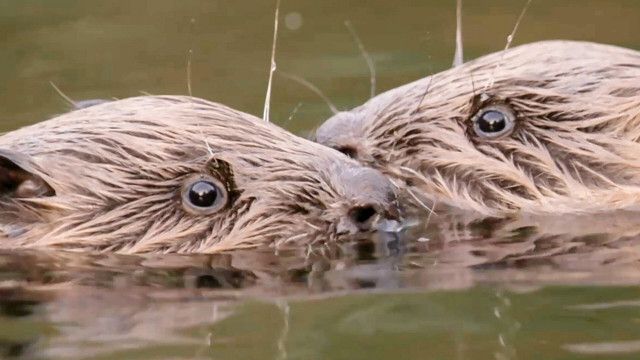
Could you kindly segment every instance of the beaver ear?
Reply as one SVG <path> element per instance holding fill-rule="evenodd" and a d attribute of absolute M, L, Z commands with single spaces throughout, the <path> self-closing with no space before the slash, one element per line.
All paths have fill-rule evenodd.
<path fill-rule="evenodd" d="M 0 196 L 16 198 L 29 198 L 55 196 L 55 190 L 40 176 L 36 172 L 32 165 L 33 163 L 27 155 L 22 154 L 2 149 L 0 149 Z"/>

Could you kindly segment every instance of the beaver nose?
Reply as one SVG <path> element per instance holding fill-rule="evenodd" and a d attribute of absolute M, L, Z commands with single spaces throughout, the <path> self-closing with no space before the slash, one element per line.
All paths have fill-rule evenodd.
<path fill-rule="evenodd" d="M 363 206 L 358 206 L 354 207 L 349 211 L 348 215 L 351 220 L 358 228 L 362 230 L 366 230 L 370 227 L 370 223 L 378 212 L 373 205 L 365 205 Z"/>
<path fill-rule="evenodd" d="M 395 187 L 381 172 L 370 168 L 356 167 L 344 170 L 340 176 L 348 204 L 346 210 L 338 224 L 337 232 L 353 234 L 378 229 L 385 223 L 400 220 L 400 209 L 396 198 Z"/>

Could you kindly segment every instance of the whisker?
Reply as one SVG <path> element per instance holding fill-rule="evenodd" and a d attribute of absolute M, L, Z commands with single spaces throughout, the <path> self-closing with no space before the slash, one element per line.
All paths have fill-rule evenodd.
<path fill-rule="evenodd" d="M 431 211 L 429 213 L 425 222 L 425 226 L 426 228 L 429 224 L 430 220 L 432 216 L 435 213 L 436 201 L 435 199 L 432 205 Z"/>
<path fill-rule="evenodd" d="M 421 106 L 429 91 L 432 84 L 433 77 L 429 77 L 427 85 L 425 90 L 418 104 L 412 113 L 412 115 L 415 115 L 419 110 Z"/>
<path fill-rule="evenodd" d="M 208 151 L 211 156 L 214 156 L 214 153 L 208 141 L 209 140 L 205 138 L 205 144 Z"/>
<path fill-rule="evenodd" d="M 418 198 L 416 194 L 409 188 L 406 188 L 406 190 L 417 203 L 428 212 L 429 212 L 429 217 L 432 215 L 430 214 L 434 212 L 432 208 L 431 208 Z"/>
<path fill-rule="evenodd" d="M 314 229 L 318 231 L 322 231 L 323 230 L 319 228 L 319 227 L 312 224 L 307 221 L 305 221 L 305 224 Z"/>
<path fill-rule="evenodd" d="M 305 233 L 299 233 L 301 234 L 294 235 L 289 237 L 285 239 L 280 239 L 275 241 L 274 246 L 275 250 L 278 251 L 280 250 L 280 247 L 298 239 L 303 238 L 309 234 Z"/>
<path fill-rule="evenodd" d="M 532 0 L 527 0 L 527 2 L 523 8 L 519 16 L 511 33 L 507 36 L 507 40 L 504 48 L 502 52 L 501 60 L 497 63 L 493 70 L 489 81 L 485 87 L 484 91 L 486 91 L 494 85 L 495 77 L 495 72 L 502 66 L 505 53 L 509 48 L 512 42 L 520 24 L 523 19 L 526 12 Z"/>
<path fill-rule="evenodd" d="M 474 78 L 473 71 L 470 71 L 469 73 L 471 81 L 472 88 L 472 92 L 474 99 L 476 95 L 475 79 L 474 81 Z"/>

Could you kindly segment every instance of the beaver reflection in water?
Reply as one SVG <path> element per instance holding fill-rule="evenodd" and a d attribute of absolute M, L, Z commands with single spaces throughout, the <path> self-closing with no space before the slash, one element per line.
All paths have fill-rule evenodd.
<path fill-rule="evenodd" d="M 146 96 L 99 104 L 68 113 L 47 121 L 8 133 L 0 137 L 0 247 L 54 246 L 60 248 L 130 252 L 209 252 L 264 244 L 337 240 L 371 230 L 378 224 L 399 217 L 393 186 L 379 171 L 365 168 L 338 152 L 295 136 L 269 123 L 221 105 L 190 97 Z"/>
<path fill-rule="evenodd" d="M 379 169 L 394 178 L 406 182 L 413 195 L 422 196 L 436 202 L 486 215 L 497 216 L 513 213 L 590 213 L 615 209 L 636 209 L 640 202 L 640 53 L 629 49 L 583 42 L 549 41 L 535 43 L 488 55 L 454 68 L 389 91 L 348 112 L 338 113 L 317 130 L 316 141 L 345 152 L 361 162 Z"/>

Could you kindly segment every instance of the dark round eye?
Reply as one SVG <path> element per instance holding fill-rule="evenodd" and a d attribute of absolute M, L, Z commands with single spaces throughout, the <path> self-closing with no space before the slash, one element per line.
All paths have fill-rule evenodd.
<path fill-rule="evenodd" d="M 191 204 L 197 207 L 201 207 L 206 208 L 214 205 L 218 196 L 218 190 L 216 185 L 210 182 L 206 181 L 199 181 L 193 184 L 189 190 L 189 200 Z"/>
<path fill-rule="evenodd" d="M 335 149 L 342 153 L 351 158 L 357 158 L 357 150 L 354 148 L 350 146 L 340 146 Z"/>
<path fill-rule="evenodd" d="M 209 214 L 219 210 L 226 204 L 227 198 L 226 190 L 215 180 L 204 177 L 190 180 L 183 189 L 182 195 L 184 207 L 192 212 L 199 214 Z"/>
<path fill-rule="evenodd" d="M 473 119 L 473 125 L 475 133 L 479 136 L 484 138 L 493 139 L 510 134 L 514 127 L 515 123 L 515 115 L 510 109 L 505 106 L 499 105 L 492 105 L 484 108 L 477 112 Z"/>

